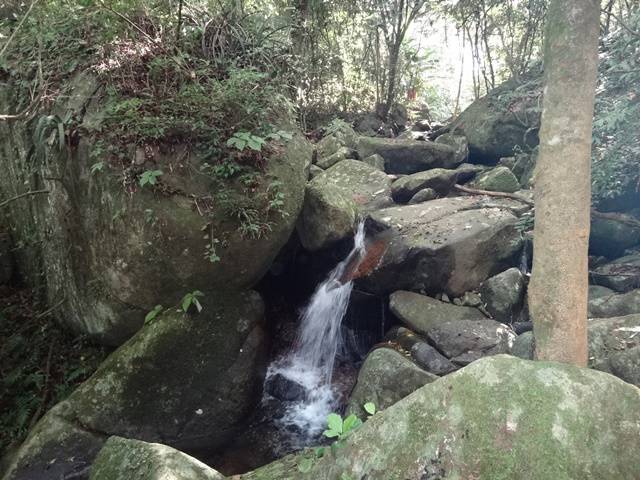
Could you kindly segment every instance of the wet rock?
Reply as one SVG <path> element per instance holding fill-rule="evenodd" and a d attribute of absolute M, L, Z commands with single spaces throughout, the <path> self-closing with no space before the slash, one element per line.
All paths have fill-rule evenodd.
<path fill-rule="evenodd" d="M 389 208 L 370 213 L 366 223 L 371 241 L 381 240 L 386 243 L 387 249 L 379 265 L 370 275 L 359 282 L 363 289 L 378 293 L 389 293 L 398 289 L 435 293 L 444 291 L 453 298 L 475 289 L 485 280 L 515 263 L 515 257 L 520 253 L 522 238 L 515 227 L 518 218 L 514 214 L 522 205 L 507 199 L 491 199 L 481 196 L 470 196 L 438 199 L 420 204 Z"/>
<path fill-rule="evenodd" d="M 215 450 L 232 439 L 260 400 L 262 384 L 266 367 L 267 345 L 263 322 L 263 305 L 260 296 L 253 292 L 202 298 L 203 310 L 199 315 L 182 315 L 171 309 L 145 326 L 128 341 L 108 357 L 92 377 L 81 385 L 65 400 L 59 403 L 37 423 L 18 452 L 4 480 L 42 480 L 64 478 L 91 464 L 99 449 L 109 436 L 115 435 L 152 442 L 162 441 L 174 447 L 186 450 Z"/>
<path fill-rule="evenodd" d="M 529 360 L 533 359 L 534 355 L 534 336 L 532 331 L 528 331 L 518 335 L 514 341 L 512 348 L 510 353 L 515 356 L 524 359 Z"/>
<path fill-rule="evenodd" d="M 293 401 L 304 400 L 306 396 L 306 389 L 300 384 L 278 373 L 268 378 L 264 387 L 266 392 L 274 397 L 284 401 Z"/>
<path fill-rule="evenodd" d="M 480 311 L 474 308 L 456 306 L 448 303 L 442 302 L 426 296 L 406 291 L 397 291 L 390 295 L 389 307 L 392 313 L 406 325 L 410 329 L 421 334 L 426 334 L 434 327 L 449 321 L 468 320 L 481 320 L 486 318 Z"/>
<path fill-rule="evenodd" d="M 617 294 L 605 295 L 595 298 L 590 299 L 588 305 L 588 313 L 590 318 L 603 318 L 621 316 L 640 313 L 640 289 L 636 289 L 623 294 Z"/>
<path fill-rule="evenodd" d="M 368 355 L 360 370 L 357 381 L 347 405 L 347 412 L 354 413 L 364 420 L 367 415 L 362 406 L 368 402 L 374 403 L 377 410 L 384 410 L 424 385 L 439 378 L 421 369 L 408 358 L 396 351 L 388 348 L 378 348 Z"/>
<path fill-rule="evenodd" d="M 328 247 L 337 242 L 353 235 L 357 216 L 361 213 L 393 204 L 391 197 L 391 180 L 382 172 L 360 161 L 354 160 L 343 160 L 316 177 L 308 183 L 302 212 L 297 227 L 302 244 L 308 250 L 313 251 Z"/>
<path fill-rule="evenodd" d="M 500 355 L 479 360 L 464 368 L 427 385 L 366 421 L 334 454 L 318 459 L 308 453 L 286 458 L 242 476 L 242 480 L 297 479 L 336 480 L 346 471 L 351 478 L 375 480 L 432 478 L 487 479 L 507 478 L 514 480 L 574 478 L 579 479 L 630 479 L 638 477 L 640 459 L 634 447 L 640 435 L 640 396 L 637 388 L 607 374 L 560 363 L 522 360 L 511 356 Z M 308 473 L 300 473 L 298 468 L 304 458 L 310 458 Z M 550 444 L 555 454 L 550 455 Z"/>
<path fill-rule="evenodd" d="M 597 285 L 603 286 L 619 292 L 626 292 L 640 287 L 640 255 L 631 255 L 619 258 L 611 262 L 596 268 L 590 272 L 590 280 Z"/>
<path fill-rule="evenodd" d="M 419 191 L 413 196 L 409 202 L 411 205 L 433 200 L 438 198 L 438 193 L 434 190 L 430 188 L 426 188 Z"/>
<path fill-rule="evenodd" d="M 467 140 L 465 136 L 461 135 L 457 135 L 449 133 L 446 133 L 436 138 L 435 143 L 447 145 L 452 147 L 455 151 L 455 157 L 457 161 L 461 163 L 466 162 L 469 154 L 469 149 Z"/>
<path fill-rule="evenodd" d="M 487 167 L 465 163 L 464 163 L 455 168 L 458 173 L 457 183 L 464 184 L 468 182 L 487 169 Z"/>
<path fill-rule="evenodd" d="M 363 159 L 362 161 L 367 164 L 381 171 L 384 171 L 385 167 L 385 163 L 383 157 L 377 154 L 373 154 Z"/>
<path fill-rule="evenodd" d="M 357 152 L 351 148 L 345 147 L 340 147 L 336 152 L 328 156 L 324 157 L 318 157 L 316 164 L 319 167 L 326 170 L 331 167 L 337 163 L 346 159 L 357 159 Z"/>
<path fill-rule="evenodd" d="M 613 214 L 605 217 L 598 215 L 592 215 L 591 220 L 591 229 L 589 241 L 589 252 L 593 255 L 600 255 L 610 258 L 616 258 L 624 255 L 625 250 L 640 244 L 640 225 L 636 219 L 627 215 L 617 214 Z"/>
<path fill-rule="evenodd" d="M 473 187 L 478 189 L 490 191 L 513 193 L 520 190 L 520 186 L 516 178 L 511 171 L 507 167 L 499 166 L 480 175 L 473 183 Z"/>
<path fill-rule="evenodd" d="M 504 323 L 510 323 L 517 319 L 524 303 L 525 292 L 526 288 L 524 276 L 518 268 L 511 268 L 485 281 L 480 288 L 480 294 L 485 307 L 494 319 Z"/>
<path fill-rule="evenodd" d="M 393 174 L 411 174 L 433 168 L 445 168 L 450 169 L 454 168 L 460 163 L 456 158 L 456 152 L 452 147 L 432 142 L 386 139 L 380 138 L 361 137 L 358 143 L 358 151 L 361 159 L 377 153 L 385 159 L 385 172 Z"/>
<path fill-rule="evenodd" d="M 458 368 L 444 356 L 440 354 L 437 350 L 425 342 L 419 342 L 414 345 L 411 350 L 412 357 L 417 364 L 424 369 L 429 372 L 439 376 L 445 375 L 457 369 Z"/>
<path fill-rule="evenodd" d="M 440 195 L 445 196 L 449 191 L 456 181 L 457 175 L 456 170 L 450 170 L 438 168 L 405 176 L 395 181 L 392 185 L 392 196 L 395 201 L 401 203 L 409 202 L 416 193 L 426 188 L 430 188 Z"/>
<path fill-rule="evenodd" d="M 509 352 L 516 337 L 515 333 L 507 326 L 493 320 L 485 319 L 483 320 L 449 320 L 429 327 L 426 335 L 430 342 L 434 346 L 447 357 L 452 360 L 464 354 L 483 356 Z"/>
<path fill-rule="evenodd" d="M 168 446 L 156 443 L 147 443 L 142 441 L 112 436 L 104 445 L 91 469 L 91 480 L 221 480 L 225 478 L 219 473 L 198 460 Z"/>

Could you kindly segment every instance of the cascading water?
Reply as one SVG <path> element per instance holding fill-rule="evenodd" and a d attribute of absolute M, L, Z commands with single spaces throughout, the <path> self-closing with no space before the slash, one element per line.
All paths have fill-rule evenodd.
<path fill-rule="evenodd" d="M 293 350 L 286 356 L 275 361 L 268 369 L 266 382 L 276 375 L 280 375 L 286 379 L 299 385 L 304 389 L 304 397 L 290 404 L 281 420 L 282 424 L 299 435 L 291 440 L 299 447 L 318 436 L 324 430 L 327 415 L 336 407 L 336 393 L 332 384 L 336 356 L 341 345 L 341 322 L 346 313 L 353 285 L 351 278 L 363 259 L 366 251 L 365 246 L 364 224 L 360 223 L 354 239 L 354 246 L 348 256 L 332 270 L 325 281 L 319 285 L 302 314 L 300 327 Z"/>

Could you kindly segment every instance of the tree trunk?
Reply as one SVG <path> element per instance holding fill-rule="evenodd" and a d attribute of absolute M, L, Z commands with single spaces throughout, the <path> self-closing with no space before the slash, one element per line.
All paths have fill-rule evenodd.
<path fill-rule="evenodd" d="M 529 304 L 534 327 L 536 359 L 570 363 L 585 366 L 587 362 L 587 336 L 586 332 L 588 287 L 588 242 L 590 223 L 591 186 L 590 179 L 592 125 L 598 56 L 599 14 L 599 0 L 551 0 L 545 42 L 545 84 L 543 110 L 540 134 L 540 149 L 535 182 L 535 226 L 533 271 L 529 294 Z"/>
<path fill-rule="evenodd" d="M 395 99 L 397 78 L 397 70 L 400 53 L 400 50 L 402 39 L 399 39 L 396 45 L 394 45 L 389 53 L 389 57 L 388 68 L 389 66 L 388 75 L 386 97 L 385 101 L 382 106 L 380 113 L 381 118 L 386 121 Z"/>

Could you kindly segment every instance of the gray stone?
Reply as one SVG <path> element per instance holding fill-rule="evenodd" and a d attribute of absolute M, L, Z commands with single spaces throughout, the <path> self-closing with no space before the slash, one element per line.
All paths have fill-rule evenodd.
<path fill-rule="evenodd" d="M 222 475 L 198 460 L 168 446 L 156 443 L 148 443 L 141 441 L 113 436 L 107 441 L 97 457 L 91 469 L 91 480 L 225 480 Z"/>
<path fill-rule="evenodd" d="M 448 358 L 453 359 L 462 355 L 471 353 L 480 356 L 490 355 L 509 352 L 516 337 L 515 333 L 505 325 L 490 319 L 482 320 L 450 320 L 429 326 L 426 336 L 433 345 Z"/>
<path fill-rule="evenodd" d="M 516 268 L 511 268 L 485 281 L 480 288 L 480 294 L 485 307 L 494 319 L 504 323 L 510 323 L 517 319 L 521 310 L 523 307 L 526 287 L 524 276 L 520 270 Z"/>
<path fill-rule="evenodd" d="M 310 166 L 309 179 L 311 180 L 324 172 L 324 170 L 316 165 L 312 165 Z"/>
<path fill-rule="evenodd" d="M 466 183 L 475 178 L 479 174 L 487 170 L 487 167 L 479 165 L 475 165 L 467 163 L 463 163 L 456 168 L 458 175 L 457 183 L 462 184 Z"/>
<path fill-rule="evenodd" d="M 216 297 L 202 298 L 203 311 L 197 315 L 180 314 L 173 308 L 143 327 L 128 341 L 109 356 L 92 377 L 78 387 L 69 397 L 56 405 L 37 423 L 18 452 L 4 480 L 42 480 L 65 478 L 92 462 L 99 449 L 109 436 L 115 435 L 152 442 L 163 442 L 180 449 L 213 451 L 229 442 L 236 434 L 260 400 L 262 383 L 266 369 L 267 351 L 266 335 L 263 324 L 263 304 L 259 295 L 254 292 L 235 294 L 228 292 Z"/>
<path fill-rule="evenodd" d="M 480 311 L 474 308 L 457 306 L 436 300 L 426 296 L 406 291 L 397 291 L 390 295 L 389 308 L 393 314 L 412 330 L 421 334 L 426 334 L 434 327 L 450 321 L 467 320 L 481 320 L 486 318 Z"/>
<path fill-rule="evenodd" d="M 331 167 L 337 163 L 346 159 L 357 159 L 357 152 L 354 150 L 347 147 L 340 147 L 336 152 L 328 156 L 324 157 L 318 157 L 316 164 L 319 167 L 325 170 Z"/>
<path fill-rule="evenodd" d="M 394 174 L 410 174 L 434 168 L 445 168 L 450 169 L 454 168 L 460 163 L 456 158 L 456 152 L 452 147 L 432 142 L 387 139 L 381 138 L 361 137 L 358 143 L 358 152 L 362 159 L 374 154 L 380 154 L 385 159 L 385 171 Z"/>
<path fill-rule="evenodd" d="M 532 360 L 534 356 L 534 337 L 532 331 L 528 331 L 518 335 L 514 341 L 513 345 L 511 349 L 511 354 L 517 357 L 527 360 Z"/>
<path fill-rule="evenodd" d="M 345 472 L 353 479 L 385 480 L 394 479 L 507 479 L 513 480 L 590 479 L 636 479 L 640 473 L 640 457 L 635 447 L 640 436 L 640 394 L 637 388 L 610 375 L 561 363 L 522 360 L 514 357 L 500 355 L 483 359 L 427 385 L 392 406 L 369 419 L 334 453 L 318 459 L 310 451 L 286 458 L 242 476 L 241 480 L 338 480 Z M 299 468 L 304 458 L 308 458 L 309 472 L 301 473 Z"/>
<path fill-rule="evenodd" d="M 640 314 L 611 318 L 606 318 L 590 320 L 588 324 L 589 359 L 588 366 L 592 368 L 610 373 L 629 383 L 633 383 L 639 386 L 640 358 L 638 351 L 640 347 Z"/>
<path fill-rule="evenodd" d="M 384 171 L 385 167 L 385 165 L 384 158 L 378 154 L 373 154 L 363 159 L 362 161 L 367 164 L 381 171 Z"/>
<path fill-rule="evenodd" d="M 450 170 L 438 168 L 405 176 L 392 183 L 392 196 L 395 202 L 404 203 L 409 202 L 416 193 L 426 188 L 432 189 L 442 196 L 445 196 L 456 182 L 457 174 L 457 170 Z"/>
<path fill-rule="evenodd" d="M 421 337 L 417 335 L 412 331 L 403 327 L 397 327 L 389 332 L 386 339 L 391 342 L 399 345 L 404 351 L 408 352 L 415 363 L 422 368 L 430 373 L 437 375 L 444 375 L 456 370 L 457 366 L 452 363 L 435 349 L 431 346 Z"/>
<path fill-rule="evenodd" d="M 610 258 L 617 258 L 624 254 L 625 250 L 640 244 L 640 222 L 633 217 L 620 214 L 613 214 L 605 217 L 598 215 L 592 215 L 591 220 L 591 228 L 589 242 L 589 252 L 593 255 L 600 255 Z"/>
<path fill-rule="evenodd" d="M 409 202 L 410 205 L 418 204 L 438 198 L 438 193 L 434 190 L 430 188 L 426 188 L 419 191 L 413 196 Z"/>
<path fill-rule="evenodd" d="M 517 179 L 511 171 L 507 167 L 499 166 L 480 175 L 473 183 L 474 188 L 490 191 L 513 193 L 521 189 Z"/>
<path fill-rule="evenodd" d="M 513 265 L 522 245 L 522 238 L 515 228 L 517 219 L 514 213 L 523 205 L 508 199 L 490 199 L 485 196 L 468 196 L 438 199 L 420 204 L 389 208 L 370 213 L 366 223 L 370 238 L 374 241 L 386 242 L 387 249 L 380 263 L 369 276 L 358 281 L 361 287 L 375 293 L 389 293 L 395 290 L 425 291 L 433 294 L 444 291 L 453 298 L 476 288 L 487 278 Z"/>
<path fill-rule="evenodd" d="M 456 160 L 460 162 L 466 162 L 469 154 L 468 142 L 465 136 L 446 133 L 436 138 L 435 143 L 437 143 L 451 146 L 455 150 Z"/>
<path fill-rule="evenodd" d="M 303 245 L 307 250 L 313 251 L 328 247 L 337 242 L 353 235 L 358 214 L 393 204 L 391 197 L 391 181 L 386 174 L 365 163 L 355 160 L 343 160 L 314 178 L 308 183 L 302 212 L 297 227 Z"/>
<path fill-rule="evenodd" d="M 596 268 L 590 272 L 590 278 L 593 283 L 624 293 L 633 289 L 640 288 L 640 255 L 635 254 L 619 258 L 611 262 Z"/>
<path fill-rule="evenodd" d="M 621 316 L 640 313 L 640 288 L 623 294 L 612 294 L 589 299 L 588 308 L 589 317 L 594 318 L 603 318 Z"/>
<path fill-rule="evenodd" d="M 364 403 L 373 402 L 379 411 L 387 408 L 424 385 L 437 379 L 438 377 L 421 369 L 408 358 L 396 351 L 388 348 L 378 348 L 368 355 L 358 374 L 358 379 L 348 402 L 347 411 L 355 414 L 361 418 L 366 418 L 366 414 L 363 408 Z"/>

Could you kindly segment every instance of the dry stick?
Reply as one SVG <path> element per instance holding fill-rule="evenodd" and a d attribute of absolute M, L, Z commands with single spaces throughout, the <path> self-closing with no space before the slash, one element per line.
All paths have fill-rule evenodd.
<path fill-rule="evenodd" d="M 15 196 L 4 201 L 0 202 L 0 208 L 2 208 L 6 206 L 12 202 L 21 198 L 34 195 L 41 194 L 47 194 L 51 192 L 48 190 L 35 190 L 33 191 L 29 191 Z"/>
<path fill-rule="evenodd" d="M 524 203 L 530 206 L 534 207 L 534 202 L 520 195 L 503 192 L 497 192 L 484 190 L 474 189 L 457 184 L 455 184 L 453 189 L 466 193 L 478 195 L 484 195 L 496 197 L 513 199 Z"/>

